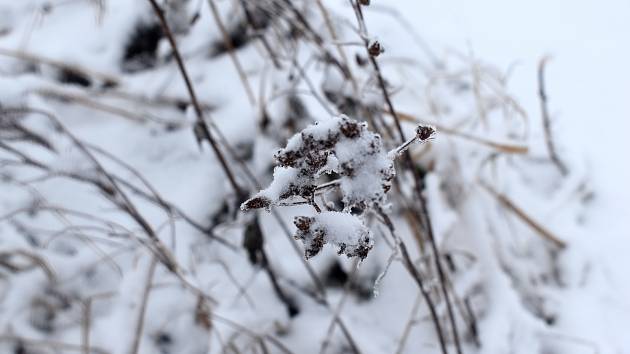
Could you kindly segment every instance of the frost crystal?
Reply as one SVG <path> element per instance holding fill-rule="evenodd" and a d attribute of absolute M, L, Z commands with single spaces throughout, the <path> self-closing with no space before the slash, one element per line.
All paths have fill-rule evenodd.
<path fill-rule="evenodd" d="M 305 257 L 308 259 L 318 254 L 326 243 L 331 243 L 339 247 L 338 253 L 347 255 L 349 257 L 359 257 L 362 261 L 373 247 L 373 241 L 369 229 L 365 226 L 360 218 L 349 213 L 335 212 L 323 212 L 312 217 L 300 216 L 295 218 L 294 223 L 298 229 L 295 238 L 303 241 L 305 248 Z"/>

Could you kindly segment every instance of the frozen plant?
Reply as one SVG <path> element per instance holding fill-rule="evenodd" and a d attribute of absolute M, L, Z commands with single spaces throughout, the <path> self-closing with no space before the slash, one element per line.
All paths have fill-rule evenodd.
<path fill-rule="evenodd" d="M 369 131 L 366 122 L 360 122 L 343 115 L 311 125 L 289 139 L 285 148 L 278 151 L 274 156 L 278 164 L 274 171 L 274 178 L 269 187 L 261 191 L 241 205 L 242 210 L 268 208 L 278 205 L 287 205 L 296 198 L 301 198 L 303 203 L 312 205 L 318 214 L 314 216 L 299 216 L 295 218 L 294 223 L 298 229 L 295 238 L 301 240 L 305 246 L 305 257 L 310 258 L 318 254 L 326 243 L 331 243 L 339 247 L 339 253 L 351 257 L 365 258 L 373 245 L 372 235 L 362 219 L 366 212 L 372 209 L 382 210 L 386 203 L 386 193 L 391 189 L 391 182 L 395 176 L 394 160 L 415 141 L 423 142 L 432 138 L 435 132 L 434 128 L 429 126 L 419 126 L 414 137 L 390 152 L 385 151 L 380 135 Z M 315 195 L 337 186 L 342 194 L 343 210 L 322 212 L 315 200 Z M 323 174 L 338 174 L 338 179 L 318 185 L 317 182 Z"/>

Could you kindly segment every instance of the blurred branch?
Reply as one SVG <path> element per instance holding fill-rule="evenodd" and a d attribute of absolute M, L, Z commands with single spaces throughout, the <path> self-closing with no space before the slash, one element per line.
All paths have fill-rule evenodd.
<path fill-rule="evenodd" d="M 504 194 L 498 192 L 484 181 L 480 181 L 480 185 L 489 193 L 504 207 L 512 212 L 531 228 L 537 232 L 537 234 L 549 241 L 557 247 L 561 249 L 566 247 L 566 242 L 557 237 L 525 212 L 522 208 L 518 206 Z"/>
<path fill-rule="evenodd" d="M 194 131 L 197 141 L 200 146 L 202 141 L 205 140 L 209 143 L 221 165 L 223 170 L 227 177 L 236 195 L 241 196 L 243 192 L 238 184 L 234 175 L 224 156 L 205 121 L 202 108 L 197 98 L 195 91 L 180 53 L 173 34 L 168 24 L 163 11 L 156 2 L 155 0 L 148 0 L 150 3 L 164 31 L 173 51 L 173 54 L 189 94 L 197 119 Z"/>
<path fill-rule="evenodd" d="M 149 296 L 151 291 L 152 283 L 157 264 L 157 260 L 156 257 L 151 257 L 151 258 L 147 273 L 144 287 L 140 304 L 140 308 L 138 314 L 136 322 L 135 333 L 130 352 L 132 354 L 137 354 L 139 351 L 142 334 L 145 318 L 145 314 Z"/>
<path fill-rule="evenodd" d="M 15 342 L 23 348 L 28 347 L 50 348 L 52 349 L 64 352 L 84 352 L 84 346 L 51 340 L 41 339 L 32 339 L 10 334 L 0 334 L 0 342 Z M 89 347 L 88 349 L 90 353 L 105 354 L 110 354 L 110 352 L 98 347 Z M 24 351 L 18 351 L 15 353 L 26 352 Z"/>
<path fill-rule="evenodd" d="M 503 153 L 512 154 L 527 154 L 529 150 L 528 146 L 505 143 L 493 141 L 451 128 L 435 123 L 426 121 L 419 119 L 412 115 L 407 113 L 397 112 L 398 115 L 402 120 L 417 123 L 430 124 L 436 127 L 439 132 L 483 145 Z"/>
<path fill-rule="evenodd" d="M 214 19 L 223 37 L 223 40 L 226 47 L 229 55 L 237 71 L 244 88 L 249 99 L 251 104 L 254 105 L 256 104 L 255 96 L 242 66 L 235 52 L 233 43 L 222 21 L 217 7 L 214 0 L 208 0 L 209 5 Z"/>
<path fill-rule="evenodd" d="M 41 56 L 21 51 L 17 51 L 3 48 L 0 48 L 0 55 L 11 57 L 16 59 L 48 65 L 64 71 L 73 72 L 85 77 L 93 77 L 102 80 L 104 86 L 117 86 L 119 83 L 119 79 L 112 75 L 102 73 L 85 68 L 78 65 L 74 65 L 55 60 Z"/>
<path fill-rule="evenodd" d="M 546 56 L 540 60 L 538 68 L 538 91 L 540 100 L 542 117 L 546 143 L 549 155 L 552 161 L 557 167 L 561 174 L 565 177 L 568 173 L 568 170 L 565 164 L 560 159 L 557 153 L 552 135 L 550 118 L 547 105 L 547 97 L 545 89 L 544 72 L 546 64 L 550 59 L 550 57 Z"/>

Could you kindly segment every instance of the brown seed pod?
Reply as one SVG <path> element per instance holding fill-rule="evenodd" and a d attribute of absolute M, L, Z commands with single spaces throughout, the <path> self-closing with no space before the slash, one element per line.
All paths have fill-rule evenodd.
<path fill-rule="evenodd" d="M 434 135 L 436 131 L 434 130 L 436 129 L 431 126 L 425 125 L 419 125 L 416 129 L 416 134 L 417 138 L 421 141 L 424 141 L 429 139 Z"/>
<path fill-rule="evenodd" d="M 380 55 L 380 54 L 384 52 L 384 49 L 380 42 L 376 40 L 373 40 L 369 43 L 368 48 L 368 52 L 372 57 L 376 57 Z"/>

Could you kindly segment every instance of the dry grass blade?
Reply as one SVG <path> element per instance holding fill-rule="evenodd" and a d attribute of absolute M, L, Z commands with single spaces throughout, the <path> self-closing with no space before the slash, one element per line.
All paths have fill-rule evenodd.
<path fill-rule="evenodd" d="M 238 196 L 242 195 L 242 191 L 232 170 L 206 122 L 204 118 L 203 110 L 195 92 L 195 90 L 179 50 L 173 34 L 166 19 L 163 11 L 155 0 L 148 0 L 152 7 L 168 40 L 173 52 L 174 57 L 189 94 L 196 116 L 196 124 L 194 129 L 194 133 L 201 148 L 201 143 L 204 139 L 209 143 L 230 183 L 236 195 Z"/>
<path fill-rule="evenodd" d="M 252 105 L 256 105 L 256 99 L 243 68 L 235 52 L 234 47 L 226 28 L 222 21 L 217 7 L 214 0 L 208 0 L 209 5 L 214 19 L 223 37 L 223 40 L 226 47 L 229 55 L 238 73 L 240 79 L 247 94 L 249 100 Z"/>
<path fill-rule="evenodd" d="M 83 310 L 84 314 L 82 325 L 82 339 L 84 354 L 90 354 L 90 338 L 91 320 L 91 316 L 92 300 L 93 299 L 89 298 L 84 301 L 84 306 Z"/>
<path fill-rule="evenodd" d="M 317 0 L 316 2 L 319 9 L 325 21 L 326 26 L 329 32 L 332 39 L 336 44 L 335 45 L 339 54 L 342 59 L 344 64 L 348 69 L 349 78 L 353 88 L 353 92 L 358 95 L 359 89 L 356 80 L 352 74 L 352 71 L 350 70 L 349 61 L 345 52 L 341 44 L 337 43 L 339 38 L 332 22 L 331 17 L 327 9 L 322 2 L 322 0 Z"/>
<path fill-rule="evenodd" d="M 9 50 L 10 49 L 0 48 L 0 55 L 6 56 L 26 61 L 49 65 L 61 70 L 77 73 L 87 77 L 93 77 L 103 81 L 108 86 L 115 86 L 119 84 L 119 79 L 113 75 L 97 72 L 77 65 L 73 65 L 41 56 L 21 51 Z"/>
<path fill-rule="evenodd" d="M 171 106 L 183 110 L 191 103 L 189 98 L 184 98 L 160 95 L 155 96 L 119 90 L 109 90 L 105 91 L 99 90 L 91 90 L 89 94 L 116 98 L 132 102 L 132 103 L 145 105 L 150 107 L 163 106 Z M 199 102 L 204 111 L 212 111 L 216 109 L 216 105 L 206 102 Z"/>
<path fill-rule="evenodd" d="M 59 100 L 68 101 L 90 108 L 108 113 L 125 118 L 138 123 L 145 123 L 149 121 L 175 126 L 181 124 L 181 122 L 169 121 L 168 120 L 144 113 L 138 113 L 131 111 L 112 105 L 93 100 L 83 96 L 58 90 L 44 89 L 40 89 L 34 92 L 44 97 L 51 98 Z"/>
<path fill-rule="evenodd" d="M 542 237 L 561 249 L 566 247 L 566 242 L 555 236 L 552 232 L 548 230 L 526 213 L 522 208 L 518 206 L 504 194 L 498 192 L 485 182 L 480 181 L 481 186 L 494 197 L 504 207 L 509 210 L 534 230 Z"/>
<path fill-rule="evenodd" d="M 17 249 L 19 250 L 4 251 L 0 253 L 0 265 L 14 272 L 18 272 L 33 269 L 31 268 L 37 267 L 41 268 L 46 275 L 49 281 L 53 283 L 57 281 L 57 277 L 54 272 L 51 266 L 40 256 L 36 254 L 26 250 Z M 33 263 L 27 266 L 20 266 L 12 263 L 10 260 L 14 255 L 20 255 L 28 259 Z"/>
<path fill-rule="evenodd" d="M 145 286 L 144 286 L 141 303 L 136 324 L 135 333 L 131 348 L 129 353 L 136 354 L 139 352 L 140 345 L 145 318 L 145 314 L 149 296 L 151 291 L 153 278 L 157 264 L 157 258 L 152 256 L 147 273 Z"/>
<path fill-rule="evenodd" d="M 10 342 L 21 343 L 18 347 L 23 349 L 15 352 L 18 353 L 27 353 L 26 348 L 30 347 L 37 348 L 47 348 L 66 353 L 71 352 L 84 352 L 84 346 L 59 341 L 40 339 L 32 339 L 10 334 L 0 334 L 0 342 Z M 89 347 L 89 353 L 106 354 L 110 354 L 110 352 L 98 347 Z"/>
<path fill-rule="evenodd" d="M 544 131 L 546 144 L 550 158 L 554 164 L 559 170 L 564 177 L 568 174 L 568 170 L 565 164 L 560 159 L 557 153 L 554 142 L 551 130 L 551 123 L 547 105 L 547 97 L 545 89 L 544 72 L 545 66 L 551 57 L 544 57 L 539 61 L 538 72 L 538 91 L 540 100 Z"/>

